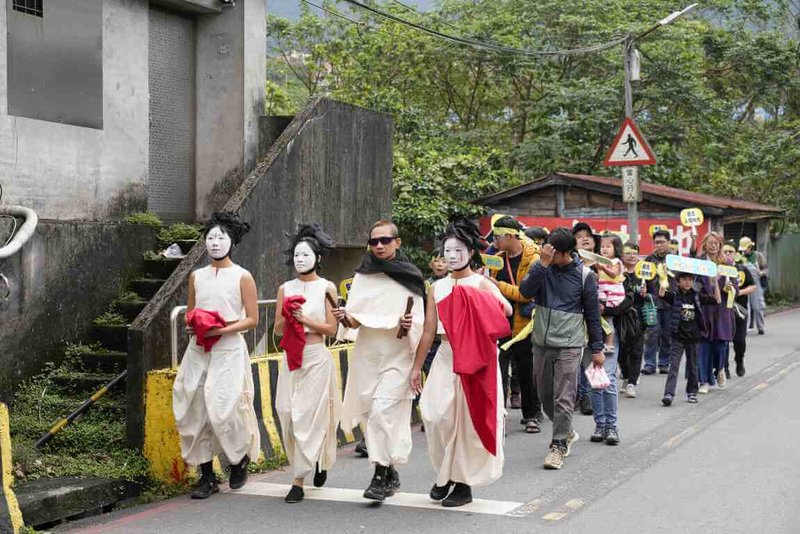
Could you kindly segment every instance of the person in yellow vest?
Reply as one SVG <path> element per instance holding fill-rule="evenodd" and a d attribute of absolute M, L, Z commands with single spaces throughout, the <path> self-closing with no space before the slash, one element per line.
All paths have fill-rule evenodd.
<path fill-rule="evenodd" d="M 539 247 L 524 235 L 522 226 L 516 219 L 510 216 L 493 217 L 491 236 L 498 255 L 504 258 L 504 267 L 499 271 L 492 272 L 491 279 L 498 287 L 503 295 L 513 307 L 514 313 L 509 318 L 513 338 L 530 323 L 534 304 L 531 300 L 521 295 L 518 285 L 526 276 L 530 268 L 539 258 Z M 520 386 L 522 417 L 521 422 L 528 433 L 540 433 L 541 411 L 541 403 L 533 381 L 532 343 L 529 336 L 499 353 L 504 399 L 508 398 L 509 380 L 509 365 L 513 358 Z M 510 338 L 500 340 L 501 346 Z"/>

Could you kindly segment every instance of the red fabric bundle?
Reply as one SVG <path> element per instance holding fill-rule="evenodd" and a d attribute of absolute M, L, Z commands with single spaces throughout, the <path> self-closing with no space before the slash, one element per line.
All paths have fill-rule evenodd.
<path fill-rule="evenodd" d="M 209 352 L 215 343 L 218 342 L 221 336 L 206 336 L 206 333 L 213 328 L 220 328 L 225 327 L 227 323 L 218 312 L 195 308 L 187 313 L 186 317 L 187 325 L 195 331 L 197 345 L 203 347 L 205 352 Z"/>
<path fill-rule="evenodd" d="M 288 367 L 290 371 L 294 371 L 302 366 L 303 353 L 306 342 L 306 335 L 303 324 L 298 321 L 293 314 L 307 300 L 301 295 L 294 295 L 292 296 L 284 297 L 281 313 L 285 321 L 284 331 L 280 346 L 286 351 Z"/>
<path fill-rule="evenodd" d="M 453 371 L 459 374 L 473 425 L 485 448 L 492 455 L 497 455 L 497 422 L 496 418 L 498 402 L 497 379 L 497 339 L 511 334 L 510 325 L 496 296 L 488 291 L 468 286 L 455 285 L 451 294 L 437 304 L 438 313 L 453 351 Z"/>

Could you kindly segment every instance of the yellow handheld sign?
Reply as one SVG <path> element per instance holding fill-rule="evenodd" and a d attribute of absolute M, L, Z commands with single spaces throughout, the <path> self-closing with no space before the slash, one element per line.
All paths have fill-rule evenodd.
<path fill-rule="evenodd" d="M 744 284 L 746 276 L 744 271 L 739 271 L 738 275 L 739 285 L 740 287 Z"/>
<path fill-rule="evenodd" d="M 649 234 L 651 238 L 656 231 L 661 230 L 668 230 L 667 226 L 663 224 L 653 224 L 649 226 Z"/>
<path fill-rule="evenodd" d="M 680 215 L 681 223 L 685 226 L 690 226 L 692 230 L 692 234 L 696 235 L 696 227 L 703 224 L 704 220 L 704 216 L 702 210 L 699 208 L 688 208 L 681 211 Z"/>
<path fill-rule="evenodd" d="M 628 242 L 630 238 L 629 234 L 626 233 L 621 231 L 614 231 L 610 232 L 618 236 L 621 240 L 623 244 L 623 245 L 627 242 Z"/>
<path fill-rule="evenodd" d="M 501 271 L 504 267 L 504 261 L 503 257 L 495 255 L 481 254 L 482 261 L 487 268 L 492 271 Z"/>
<path fill-rule="evenodd" d="M 349 278 L 341 281 L 339 288 L 339 293 L 340 297 L 346 301 L 347 299 L 349 290 L 353 281 L 353 278 Z"/>
<path fill-rule="evenodd" d="M 651 262 L 644 261 L 640 261 L 636 264 L 635 271 L 636 276 L 645 280 L 653 280 L 656 275 L 656 267 L 655 263 Z"/>
<path fill-rule="evenodd" d="M 729 278 L 739 278 L 739 271 L 736 267 L 727 265 L 718 265 L 717 270 L 720 275 Z"/>

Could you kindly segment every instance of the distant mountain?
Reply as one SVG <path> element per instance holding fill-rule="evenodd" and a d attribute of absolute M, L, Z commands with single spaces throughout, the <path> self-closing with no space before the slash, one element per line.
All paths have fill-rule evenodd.
<path fill-rule="evenodd" d="M 293 20 L 298 18 L 301 12 L 300 6 L 301 0 L 266 0 L 267 12 L 277 16 Z M 415 6 L 421 10 L 429 10 L 435 6 L 435 0 L 406 0 L 406 4 Z"/>

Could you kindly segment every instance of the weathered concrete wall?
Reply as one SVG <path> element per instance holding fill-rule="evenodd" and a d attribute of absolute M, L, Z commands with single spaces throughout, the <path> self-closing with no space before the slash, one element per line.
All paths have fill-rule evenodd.
<path fill-rule="evenodd" d="M 7 115 L 7 40 L 5 1 L 0 9 L 0 131 L 0 172 L 6 202 L 33 208 L 42 218 L 61 219 L 103 219 L 134 211 L 143 210 L 146 206 L 145 184 L 147 179 L 149 126 L 148 111 L 148 2 L 123 0 L 103 0 L 103 130 L 98 130 Z"/>
<path fill-rule="evenodd" d="M 284 264 L 285 232 L 292 232 L 300 222 L 320 222 L 342 248 L 362 248 L 372 222 L 391 213 L 392 121 L 388 116 L 325 99 L 318 99 L 311 102 L 284 131 L 255 170 L 248 176 L 224 208 L 238 213 L 252 225 L 252 230 L 234 251 L 234 259 L 255 276 L 260 298 L 273 298 L 279 285 L 291 276 L 291 269 Z M 143 437 L 143 384 L 146 372 L 169 366 L 169 314 L 174 306 L 185 304 L 188 273 L 207 262 L 204 248 L 197 245 L 136 320 L 129 331 L 128 398 L 128 439 L 133 446 L 141 446 Z"/>
<path fill-rule="evenodd" d="M 141 268 L 141 253 L 155 245 L 155 229 L 122 223 L 62 222 L 41 220 L 33 236 L 19 253 L 0 265 L 0 270 L 9 278 L 12 290 L 7 310 L 0 309 L 0 400 L 10 401 L 14 390 L 22 381 L 41 370 L 45 362 L 60 360 L 65 343 L 80 341 L 89 331 L 93 319 L 104 311 L 117 294 L 121 281 Z"/>
<path fill-rule="evenodd" d="M 196 216 L 200 219 L 206 218 L 215 210 L 222 206 L 256 164 L 258 156 L 259 118 L 264 108 L 264 93 L 266 81 L 266 3 L 262 0 L 239 0 L 235 8 L 226 9 L 219 15 L 202 15 L 197 17 L 197 84 Z"/>
<path fill-rule="evenodd" d="M 785 297 L 800 299 L 800 269 L 797 262 L 800 257 L 800 234 L 781 235 L 782 236 L 769 242 L 768 251 L 769 283 L 770 291 Z"/>

